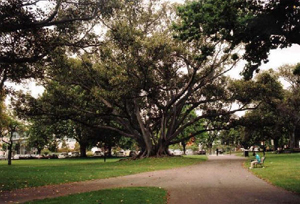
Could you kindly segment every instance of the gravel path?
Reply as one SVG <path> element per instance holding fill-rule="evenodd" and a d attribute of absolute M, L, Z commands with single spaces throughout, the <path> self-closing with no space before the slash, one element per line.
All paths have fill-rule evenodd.
<path fill-rule="evenodd" d="M 156 171 L 114 178 L 105 179 L 81 182 L 66 184 L 16 190 L 8 192 L 0 192 L 0 203 L 13 203 L 22 202 L 49 197 L 55 197 L 82 192 L 98 190 L 108 188 L 135 186 L 152 186 L 161 187 L 168 190 L 169 196 L 169 204 L 202 204 L 211 203 L 216 204 L 220 203 L 224 204 L 241 203 L 262 203 L 266 204 L 283 203 L 300 203 L 300 195 L 292 193 L 271 185 L 253 175 L 246 169 L 241 166 L 244 158 L 233 156 L 209 156 L 209 161 L 196 165 L 168 170 Z"/>

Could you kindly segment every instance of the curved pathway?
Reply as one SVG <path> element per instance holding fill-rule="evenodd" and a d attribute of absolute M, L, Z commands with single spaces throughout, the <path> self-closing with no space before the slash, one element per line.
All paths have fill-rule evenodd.
<path fill-rule="evenodd" d="M 271 203 L 300 203 L 300 195 L 292 193 L 271 185 L 255 176 L 246 169 L 241 166 L 244 158 L 233 156 L 209 156 L 209 160 L 200 164 L 191 166 L 167 170 L 143 173 L 121 177 L 97 180 L 57 185 L 33 188 L 21 189 L 8 192 L 0 192 L 0 203 L 15 202 L 22 202 L 49 197 L 55 197 L 82 192 L 98 190 L 108 188 L 135 186 L 152 186 L 161 187 L 168 190 L 169 195 L 168 204 L 180 204 L 185 203 L 189 204 L 210 203 L 218 204 L 219 203 L 225 204 L 240 203 Z"/>

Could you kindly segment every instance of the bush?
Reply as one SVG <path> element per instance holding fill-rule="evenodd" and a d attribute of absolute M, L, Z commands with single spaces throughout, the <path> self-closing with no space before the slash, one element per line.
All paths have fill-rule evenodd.
<path fill-rule="evenodd" d="M 93 152 L 91 151 L 87 151 L 86 154 L 88 157 L 92 157 L 93 156 Z"/>
<path fill-rule="evenodd" d="M 50 150 L 46 149 L 43 149 L 41 152 L 42 155 L 49 155 L 51 153 Z"/>

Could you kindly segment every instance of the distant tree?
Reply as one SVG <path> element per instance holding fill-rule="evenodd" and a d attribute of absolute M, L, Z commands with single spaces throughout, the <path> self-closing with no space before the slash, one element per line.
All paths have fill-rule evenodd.
<path fill-rule="evenodd" d="M 14 143 L 13 138 L 13 137 L 15 133 L 23 131 L 24 126 L 17 120 L 13 118 L 15 117 L 9 116 L 6 119 L 6 130 L 3 135 L 7 137 L 9 141 L 1 140 L 7 144 L 8 155 L 7 156 L 8 161 L 8 165 L 11 165 L 12 164 L 11 160 L 13 148 Z"/>
<path fill-rule="evenodd" d="M 50 141 L 47 146 L 48 146 L 48 151 L 55 152 L 59 151 L 58 150 L 58 141 L 55 139 L 54 139 Z M 67 152 L 67 147 L 66 150 Z"/>
<path fill-rule="evenodd" d="M 298 63 L 295 67 L 294 71 L 293 72 L 294 75 L 296 76 L 300 76 L 300 63 Z M 299 80 L 298 81 L 299 83 Z"/>
<path fill-rule="evenodd" d="M 5 111 L 6 111 L 6 108 L 3 100 L 1 100 L 1 94 L 0 97 L 0 138 L 3 137 L 4 131 L 6 130 L 8 119 L 8 117 Z"/>
<path fill-rule="evenodd" d="M 256 80 L 260 82 L 261 88 L 265 87 L 265 91 L 261 93 L 263 101 L 259 101 L 256 103 L 261 103 L 257 109 L 247 113 L 239 120 L 238 124 L 244 126 L 245 134 L 243 140 L 249 141 L 246 144 L 255 145 L 261 141 L 265 141 L 268 139 L 274 139 L 274 147 L 276 151 L 281 137 L 286 134 L 289 127 L 289 123 L 286 119 L 281 113 L 279 108 L 283 101 L 284 97 L 284 90 L 275 73 L 272 70 L 268 72 L 263 72 L 256 76 Z M 273 94 L 270 93 L 273 92 Z"/>
<path fill-rule="evenodd" d="M 66 142 L 66 140 L 67 139 L 63 138 L 61 140 L 61 148 L 63 151 L 67 151 L 68 150 L 68 146 Z"/>
<path fill-rule="evenodd" d="M 125 138 L 121 136 L 118 132 L 106 129 L 95 129 L 95 137 L 94 137 L 99 146 L 103 147 L 104 151 L 106 152 L 106 156 L 110 157 L 111 155 L 112 157 L 112 148 L 115 147 L 120 147 L 126 149 L 132 149 L 132 141 Z"/>
<path fill-rule="evenodd" d="M 227 145 L 229 146 L 230 152 L 231 154 L 232 147 L 237 147 L 240 143 L 242 139 L 243 133 L 243 132 L 239 126 L 232 128 L 225 130 L 220 131 L 220 137 L 222 144 Z"/>
<path fill-rule="evenodd" d="M 32 123 L 30 126 L 29 131 L 28 146 L 32 148 L 36 148 L 37 150 L 37 154 L 41 154 L 41 152 L 48 144 L 52 142 L 53 136 L 51 133 L 50 128 L 45 125 L 45 121 L 42 120 L 44 119 L 39 119 L 41 120 L 35 120 L 30 122 Z"/>
<path fill-rule="evenodd" d="M 300 65 L 300 64 L 295 64 L 297 65 L 285 65 L 279 68 L 279 74 L 278 72 L 279 77 L 282 77 L 290 85 L 285 93 L 285 98 L 283 102 L 279 108 L 280 111 L 282 116 L 283 117 L 290 121 L 292 125 L 292 130 L 290 134 L 290 147 L 293 148 L 299 148 L 300 134 L 300 76 L 297 71 L 299 69 Z"/>

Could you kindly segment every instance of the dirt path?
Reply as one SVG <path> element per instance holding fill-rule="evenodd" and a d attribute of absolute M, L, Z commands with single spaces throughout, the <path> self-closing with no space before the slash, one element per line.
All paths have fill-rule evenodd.
<path fill-rule="evenodd" d="M 134 186 L 155 186 L 167 189 L 170 195 L 169 204 L 180 204 L 184 203 L 188 204 L 211 203 L 217 204 L 220 203 L 224 204 L 241 203 L 271 203 L 300 203 L 300 196 L 273 186 L 256 177 L 241 166 L 244 158 L 232 156 L 210 156 L 208 161 L 201 164 L 181 168 L 145 173 L 114 178 L 97 180 L 67 184 L 25 189 L 21 189 L 13 191 L 0 193 L 0 203 L 15 202 L 23 202 L 36 199 L 41 199 L 47 197 L 55 197 L 82 192 L 92 191 L 107 188 Z"/>

